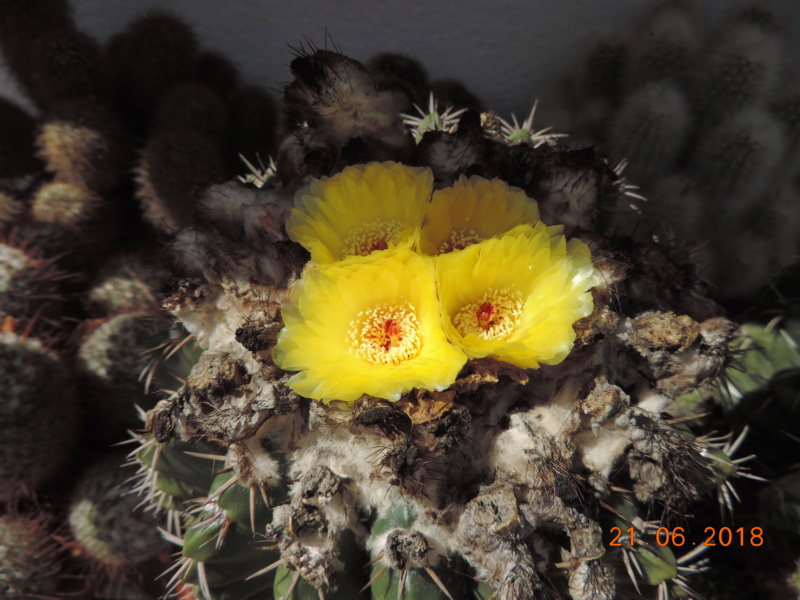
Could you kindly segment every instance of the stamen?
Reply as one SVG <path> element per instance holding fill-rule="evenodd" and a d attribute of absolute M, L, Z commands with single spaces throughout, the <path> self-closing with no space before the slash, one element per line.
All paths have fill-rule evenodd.
<path fill-rule="evenodd" d="M 516 327 L 523 308 L 522 295 L 518 292 L 507 288 L 499 290 L 489 289 L 475 302 L 466 304 L 453 315 L 451 323 L 462 336 L 466 336 L 471 333 L 488 340 L 505 339 L 512 334 Z"/>
<path fill-rule="evenodd" d="M 421 329 L 412 305 L 407 303 L 400 305 L 381 305 L 359 313 L 356 319 L 351 322 L 348 338 L 351 353 L 373 364 L 400 364 L 415 357 L 419 352 L 422 340 Z"/>
<path fill-rule="evenodd" d="M 449 253 L 455 250 L 460 250 L 470 245 L 483 241 L 485 239 L 477 234 L 476 230 L 471 230 L 467 231 L 451 231 L 450 236 L 440 245 L 439 252 L 441 254 Z"/>
<path fill-rule="evenodd" d="M 365 256 L 376 250 L 387 250 L 390 242 L 394 243 L 399 235 L 403 230 L 403 225 L 398 221 L 375 221 L 362 226 L 352 233 L 344 240 L 343 251 L 346 256 Z"/>

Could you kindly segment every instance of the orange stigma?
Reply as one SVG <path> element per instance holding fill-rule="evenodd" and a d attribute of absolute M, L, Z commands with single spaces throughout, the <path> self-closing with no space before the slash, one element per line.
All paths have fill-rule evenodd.
<path fill-rule="evenodd" d="M 477 316 L 478 322 L 481 326 L 486 327 L 490 326 L 493 319 L 497 312 L 497 311 L 493 303 L 488 301 L 481 304 L 477 312 Z"/>
<path fill-rule="evenodd" d="M 385 339 L 382 346 L 384 350 L 389 350 L 390 348 L 397 347 L 402 340 L 402 330 L 400 324 L 395 319 L 389 318 L 384 322 L 384 329 Z"/>

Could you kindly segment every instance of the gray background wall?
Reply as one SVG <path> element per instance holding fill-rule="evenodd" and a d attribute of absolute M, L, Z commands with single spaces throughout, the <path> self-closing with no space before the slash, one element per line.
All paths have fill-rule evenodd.
<path fill-rule="evenodd" d="M 319 45 L 324 44 L 326 30 L 346 54 L 363 61 L 380 51 L 400 51 L 423 61 L 433 78 L 460 78 L 492 108 L 505 115 L 513 111 L 521 116 L 573 60 L 591 36 L 632 24 L 651 0 L 496 0 L 491 6 L 487 0 L 386 1 L 382 0 L 296 0 L 289 2 L 251 0 L 72 0 L 79 27 L 102 40 L 125 27 L 126 23 L 145 10 L 158 7 L 173 10 L 194 27 L 202 46 L 222 52 L 233 60 L 247 80 L 277 90 L 291 79 L 288 67 L 291 57 L 287 44 L 296 45 L 306 37 Z M 776 0 L 770 4 L 783 14 L 787 29 L 793 33 L 794 57 L 800 56 L 800 0 Z M 722 0 L 698 0 L 698 6 L 711 21 L 741 2 Z M 4 71 L 0 76 L 0 94 L 20 98 Z"/>

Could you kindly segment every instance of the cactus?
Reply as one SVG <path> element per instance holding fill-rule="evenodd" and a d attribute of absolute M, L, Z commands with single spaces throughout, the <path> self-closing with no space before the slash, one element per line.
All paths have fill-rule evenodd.
<path fill-rule="evenodd" d="M 661 82 L 641 87 L 624 99 L 615 120 L 609 125 L 609 143 L 614 150 L 612 156 L 617 160 L 621 160 L 628 156 L 635 156 L 637 160 L 626 170 L 626 174 L 637 181 L 647 181 L 659 176 L 674 162 L 679 155 L 686 137 L 690 119 L 690 115 L 686 100 L 677 88 Z"/>
<path fill-rule="evenodd" d="M 120 468 L 123 456 L 116 453 L 91 466 L 82 476 L 73 492 L 68 517 L 71 533 L 79 545 L 81 554 L 113 571 L 133 567 L 142 562 L 156 558 L 161 554 L 169 551 L 169 546 L 159 533 L 156 519 L 136 506 L 140 503 L 135 495 L 130 494 L 130 485 L 125 483 L 129 474 Z"/>
<path fill-rule="evenodd" d="M 623 214 L 608 220 L 612 230 L 629 233 L 642 240 L 651 235 L 679 246 L 703 246 L 693 261 L 711 285 L 711 294 L 723 301 L 744 300 L 791 264 L 797 252 L 797 208 L 778 231 L 754 235 L 750 227 L 777 198 L 794 189 L 796 172 L 796 83 L 780 81 L 785 56 L 784 35 L 778 24 L 780 16 L 763 7 L 752 6 L 729 15 L 714 33 L 706 33 L 694 10 L 681 3 L 661 2 L 637 23 L 636 32 L 615 44 L 600 40 L 580 62 L 580 66 L 566 76 L 543 105 L 544 113 L 560 115 L 559 129 L 606 152 L 616 160 L 628 160 L 626 176 L 651 202 L 642 205 L 636 218 Z M 748 275 L 731 284 L 731 274 L 745 271 Z M 691 203 L 690 212 L 671 210 Z M 675 177 L 685 182 L 674 188 Z"/>
<path fill-rule="evenodd" d="M 87 311 L 107 315 L 114 315 L 122 313 L 151 313 L 156 311 L 160 304 L 160 287 L 166 274 L 139 254 L 123 254 L 108 261 L 100 271 L 87 293 Z"/>
<path fill-rule="evenodd" d="M 204 136 L 190 131 L 171 132 L 163 131 L 151 138 L 143 152 L 137 171 L 138 194 L 146 219 L 163 233 L 172 234 L 190 223 L 195 204 L 194 191 L 212 183 L 219 183 L 225 179 L 224 160 L 218 146 Z"/>
<path fill-rule="evenodd" d="M 158 99 L 177 81 L 185 79 L 188 66 L 193 66 L 198 51 L 195 33 L 179 17 L 164 11 L 152 11 L 136 18 L 126 30 L 112 37 L 105 47 L 114 72 L 118 73 L 117 100 L 124 108 L 135 128 L 146 128 L 155 110 Z"/>
<path fill-rule="evenodd" d="M 90 219 L 95 216 L 100 201 L 90 192 L 78 186 L 67 183 L 54 182 L 46 185 L 39 189 L 34 198 L 31 210 L 33 218 L 37 221 L 44 223 L 54 223 L 75 228 L 82 226 Z"/>
<path fill-rule="evenodd" d="M 100 103 L 90 99 L 83 99 L 59 105 L 54 115 L 41 124 L 36 142 L 39 149 L 39 155 L 45 163 L 47 171 L 53 174 L 58 181 L 69 183 L 97 192 L 107 191 L 118 185 L 128 166 L 128 140 L 123 127 L 114 113 Z"/>
<path fill-rule="evenodd" d="M 171 324 L 169 320 L 141 313 L 115 315 L 101 324 L 83 341 L 78 352 L 78 370 L 81 375 L 82 400 L 91 426 L 97 437 L 111 442 L 124 436 L 124 432 L 137 426 L 139 421 L 135 406 L 148 408 L 155 404 L 155 398 L 147 396 L 147 386 L 141 383 L 150 359 L 146 353 L 153 347 L 152 340 L 158 334 L 169 330 Z"/>
<path fill-rule="evenodd" d="M 57 85 L 39 122 L 38 159 L 24 163 L 1 211 L 7 292 L 1 296 L 6 360 L 0 414 L 8 414 L 6 491 L 0 494 L 2 515 L 34 514 L 35 494 L 58 515 L 46 534 L 72 551 L 60 577 L 39 594 L 63 595 L 83 585 L 85 595 L 120 598 L 169 594 L 203 600 L 256 598 L 573 598 L 692 597 L 721 585 L 719 571 L 730 566 L 785 587 L 796 561 L 791 437 L 795 429 L 796 354 L 792 308 L 778 329 L 749 306 L 744 342 L 686 259 L 693 253 L 618 234 L 622 220 L 607 209 L 636 200 L 636 186 L 622 174 L 624 155 L 633 154 L 627 174 L 657 201 L 652 213 L 673 221 L 674 238 L 700 245 L 708 232 L 754 225 L 749 232 L 693 249 L 711 259 L 707 273 L 723 278 L 715 257 L 730 253 L 759 267 L 738 273 L 728 289 L 710 288 L 722 298 L 753 288 L 793 253 L 796 188 L 782 175 L 796 141 L 792 95 L 769 98 L 769 81 L 738 77 L 739 91 L 717 107 L 721 122 L 697 107 L 697 83 L 682 67 L 701 55 L 689 10 L 676 2 L 645 20 L 637 57 L 619 36 L 600 48 L 564 103 L 612 155 L 612 163 L 587 146 L 561 146 L 562 135 L 534 125 L 535 108 L 523 122 L 480 111 L 480 102 L 449 81 L 430 83 L 418 63 L 380 55 L 370 69 L 334 50 L 298 51 L 290 67 L 296 80 L 285 88 L 285 134 L 272 161 L 279 119 L 269 94 L 241 80 L 228 59 L 202 49 L 189 28 L 174 16 L 148 14 L 110 42 L 98 63 L 92 40 L 85 43 L 85 68 Z M 657 535 L 690 515 L 687 538 L 734 515 L 748 524 L 759 517 L 788 557 L 772 571 L 752 559 L 659 545 Z M 52 62 L 35 59 L 28 82 L 48 81 L 48 65 L 78 58 L 81 35 L 57 2 L 10 3 L 0 23 L 0 47 L 14 49 L 13 20 L 36 31 L 62 26 L 42 44 L 70 50 Z M 720 71 L 743 46 L 752 64 L 780 34 L 767 13 L 750 10 L 724 25 L 707 72 Z M 80 472 L 137 426 L 136 404 L 145 420 L 130 458 L 139 472 L 109 462 Z M 739 147 L 761 145 L 735 174 L 707 157 L 731 151 L 730 133 L 743 131 Z M 404 123 L 400 110 L 414 96 L 430 101 L 423 118 Z M 18 148 L 30 146 L 33 119 L 21 119 Z M 99 82 L 87 99 L 71 97 L 92 78 Z M 23 408 L 38 428 L 20 427 Z M 722 200 L 737 208 L 718 219 Z"/>
<path fill-rule="evenodd" d="M 64 285 L 70 274 L 64 272 L 59 269 L 55 259 L 42 257 L 40 251 L 35 246 L 29 247 L 26 241 L 16 242 L 12 239 L 0 244 L 0 309 L 4 316 L 12 317 L 28 323 L 35 323 L 39 320 L 56 316 L 66 299 Z"/>
<path fill-rule="evenodd" d="M 206 350 L 180 390 L 149 411 L 139 459 L 152 504 L 169 508 L 172 539 L 183 547 L 172 581 L 209 600 L 271 586 L 276 598 L 339 597 L 533 597 L 612 598 L 625 558 L 605 555 L 607 495 L 625 486 L 643 514 L 663 507 L 665 520 L 709 494 L 729 508 L 733 479 L 748 479 L 747 459 L 733 457 L 743 438 L 728 444 L 673 425 L 660 414 L 671 402 L 717 380 L 728 367 L 735 325 L 720 316 L 720 308 L 699 293 L 691 273 L 673 264 L 664 250 L 652 244 L 626 245 L 584 229 L 594 227 L 596 206 L 623 192 L 605 161 L 591 154 L 484 133 L 493 119 L 466 113 L 450 127 L 416 132 L 422 169 L 406 181 L 397 162 L 331 169 L 331 179 L 312 182 L 292 210 L 282 193 L 308 174 L 296 162 L 278 161 L 277 182 L 254 189 L 234 183 L 210 188 L 197 204 L 195 225 L 180 232 L 172 245 L 176 266 L 195 281 L 164 302 Z M 429 273 L 416 264 L 414 235 L 406 240 L 406 221 L 388 229 L 350 221 L 357 212 L 371 210 L 369 219 L 401 219 L 431 225 L 410 199 L 431 194 L 424 165 L 454 181 L 469 166 L 457 160 L 462 143 L 471 145 L 471 159 L 487 177 L 500 177 L 538 198 L 542 216 L 581 236 L 563 247 L 577 267 L 590 251 L 595 270 L 593 308 L 577 309 L 566 350 L 545 350 L 521 340 L 513 350 L 496 350 L 491 338 L 469 343 L 447 328 L 453 347 L 435 358 L 459 363 L 436 370 L 435 379 L 392 368 L 374 382 L 336 348 L 340 337 L 314 341 L 328 327 L 338 328 L 339 302 L 350 302 L 345 280 L 410 268 L 418 288 Z M 473 246 L 439 258 L 435 277 L 442 310 L 465 332 L 458 295 L 488 277 L 498 281 L 514 267 L 460 266 L 497 246 L 510 261 L 537 215 L 520 210 L 507 219 L 493 214 L 457 233 Z M 638 568 L 658 593 L 694 593 L 689 579 L 706 571 L 695 555 L 635 550 Z M 316 110 L 320 96 L 303 92 L 338 85 L 337 68 L 368 75 L 342 57 L 322 51 L 293 66 L 301 81 L 291 85 L 285 99 L 299 112 Z M 302 129 L 303 143 L 314 140 L 331 156 L 346 160 L 349 135 L 365 125 L 329 114 Z M 185 505 L 190 494 L 171 482 L 178 472 L 151 459 L 182 456 L 186 465 L 225 463 L 227 472 L 194 492 L 201 498 L 193 509 Z M 408 212 L 395 212 L 385 191 L 382 209 L 327 189 L 368 189 L 373 184 L 405 194 Z M 490 290 L 479 301 L 478 320 L 512 319 L 514 299 Z M 390 114 L 377 119 L 367 150 L 398 148 Z M 387 331 L 384 346 L 403 348 L 407 317 L 400 310 Z M 317 268 L 303 270 L 309 255 L 292 250 L 284 232 L 307 247 Z M 475 195 L 522 193 L 497 182 Z M 271 552 L 255 549 L 251 530 L 265 532 Z M 523 181 L 519 164 L 539 163 L 534 180 Z M 341 106 L 362 101 L 355 85 L 352 97 L 333 95 Z M 480 177 L 454 184 L 482 190 Z M 241 509 L 226 503 L 226 492 L 242 498 Z M 344 240 L 361 226 L 362 245 Z M 191 450 L 199 437 L 214 449 Z M 271 511 L 258 509 L 261 496 L 270 499 Z M 447 202 L 447 184 L 433 196 Z M 495 213 L 517 205 L 503 199 Z M 314 81 L 304 63 L 318 65 Z M 371 110 L 394 110 L 376 101 Z M 358 298 L 372 292 L 361 282 Z M 419 328 L 432 327 L 419 315 Z M 425 303 L 424 294 L 407 299 Z"/>
<path fill-rule="evenodd" d="M 74 391 L 71 387 L 66 370 L 61 360 L 34 338 L 26 338 L 11 332 L 0 333 L 0 359 L 2 363 L 0 386 L 6 392 L 0 408 L 0 417 L 4 434 L 0 448 L 3 457 L 0 481 L 0 500 L 8 501 L 34 492 L 56 476 L 76 444 L 78 427 Z"/>
<path fill-rule="evenodd" d="M 51 526 L 55 519 L 46 513 L 39 512 L 34 514 L 0 514 L 0 593 L 6 597 L 29 597 L 50 595 L 57 591 L 61 559 L 58 546 L 51 536 Z"/>
<path fill-rule="evenodd" d="M 13 194 L 6 192 L 0 192 L 0 228 L 15 221 L 20 215 L 23 209 L 23 205 Z"/>

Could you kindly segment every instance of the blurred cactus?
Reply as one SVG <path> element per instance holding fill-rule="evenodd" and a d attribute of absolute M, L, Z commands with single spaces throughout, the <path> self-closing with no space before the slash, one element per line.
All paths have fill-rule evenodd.
<path fill-rule="evenodd" d="M 80 546 L 80 553 L 90 560 L 96 561 L 111 571 L 135 567 L 139 563 L 153 559 L 170 550 L 169 545 L 157 531 L 155 518 L 136 506 L 140 503 L 136 496 L 130 493 L 129 473 L 119 468 L 123 458 L 117 454 L 106 458 L 86 470 L 73 491 L 68 520 L 73 537 Z"/>
<path fill-rule="evenodd" d="M 60 359 L 35 339 L 23 337 L 11 332 L 5 332 L 0 335 L 0 389 L 4 390 L 3 402 L 0 406 L 0 424 L 4 433 L 0 447 L 3 459 L 0 463 L 0 501 L 7 501 L 34 493 L 55 476 L 64 465 L 77 444 L 78 432 L 78 419 L 74 391 L 71 387 L 66 369 Z"/>
<path fill-rule="evenodd" d="M 651 202 L 639 207 L 642 214 L 611 219 L 616 230 L 641 236 L 654 236 L 683 247 L 699 248 L 691 259 L 711 286 L 711 295 L 723 300 L 745 299 L 795 261 L 800 220 L 797 202 L 796 123 L 792 74 L 785 70 L 786 46 L 777 15 L 768 8 L 753 6 L 735 11 L 710 35 L 691 3 L 661 2 L 637 22 L 635 35 L 600 40 L 543 103 L 544 113 L 553 117 L 555 126 L 611 155 L 614 161 L 627 160 L 626 176 Z M 793 198 L 783 203 L 787 219 L 783 226 L 773 222 L 757 232 L 751 227 L 781 197 Z M 680 187 L 666 183 L 681 180 Z"/>
<path fill-rule="evenodd" d="M 61 565 L 58 546 L 52 538 L 51 526 L 54 520 L 53 516 L 45 513 L 0 515 L 0 592 L 4 597 L 15 598 L 23 598 L 52 595 L 58 589 L 58 575 Z"/>

